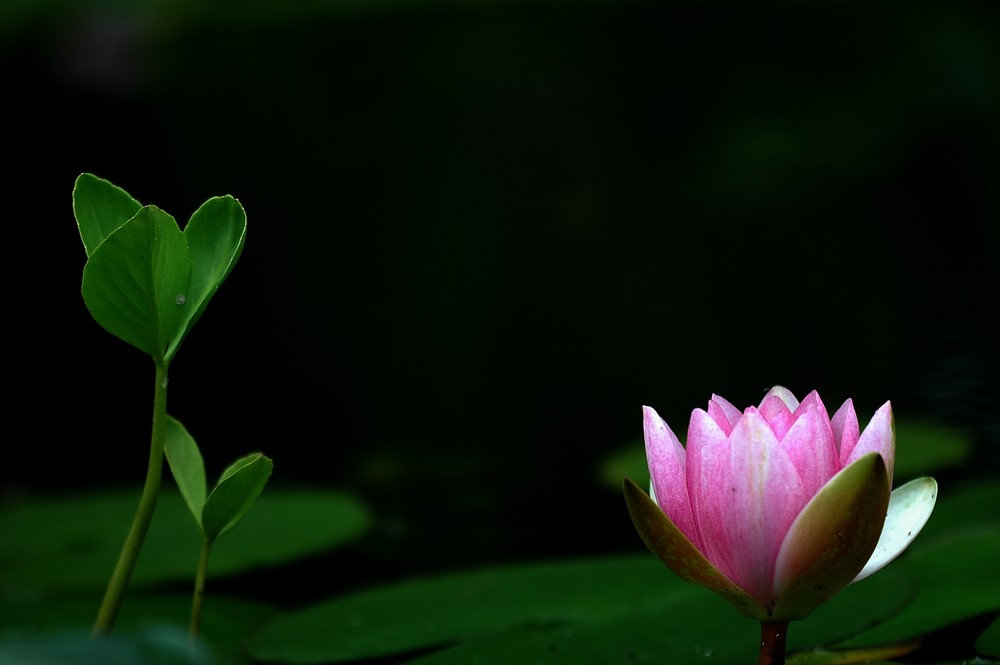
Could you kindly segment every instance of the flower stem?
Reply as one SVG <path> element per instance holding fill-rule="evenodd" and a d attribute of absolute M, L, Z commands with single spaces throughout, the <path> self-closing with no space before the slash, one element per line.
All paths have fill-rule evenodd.
<path fill-rule="evenodd" d="M 759 665 L 785 665 L 786 642 L 788 621 L 761 621 L 761 638 L 759 658 Z"/>
<path fill-rule="evenodd" d="M 167 363 L 156 362 L 153 417 L 150 452 L 145 483 L 131 527 L 107 587 L 92 630 L 93 635 L 104 635 L 110 632 L 115 622 L 152 518 L 160 490 L 164 457 L 164 443 L 166 428 L 166 397 Z"/>
<path fill-rule="evenodd" d="M 202 605 L 207 567 L 212 542 L 206 537 L 203 541 L 200 553 L 196 575 L 194 592 L 193 597 L 189 631 L 192 639 L 197 639 L 199 633 L 200 627 Z"/>

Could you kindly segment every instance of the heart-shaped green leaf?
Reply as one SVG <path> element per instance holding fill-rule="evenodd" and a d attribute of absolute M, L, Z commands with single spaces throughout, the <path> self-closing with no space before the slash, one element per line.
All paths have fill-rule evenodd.
<path fill-rule="evenodd" d="M 205 502 L 200 521 L 205 537 L 211 542 L 236 525 L 261 493 L 271 474 L 273 467 L 272 460 L 260 453 L 254 453 L 238 459 L 224 471 L 220 480 Z"/>
<path fill-rule="evenodd" d="M 91 256 L 98 246 L 114 231 L 135 215 L 142 206 L 124 190 L 108 181 L 84 172 L 76 180 L 72 196 L 74 213 L 87 256 Z"/>
<path fill-rule="evenodd" d="M 183 425 L 171 416 L 167 420 L 164 450 L 171 471 L 180 492 L 200 527 L 202 512 L 205 505 L 207 490 L 207 484 L 203 459 L 196 442 Z"/>
<path fill-rule="evenodd" d="M 148 354 L 158 361 L 165 360 L 164 352 L 186 315 L 186 298 L 191 278 L 191 259 L 187 244 L 173 217 L 153 205 L 140 208 L 134 217 L 112 232 L 95 248 L 83 270 L 82 294 L 88 308 L 96 321 L 111 333 Z"/>
<path fill-rule="evenodd" d="M 84 272 L 84 299 L 94 318 L 111 333 L 159 360 L 169 363 L 219 287 L 231 271 L 242 252 L 246 231 L 246 215 L 240 203 L 230 195 L 210 198 L 193 214 L 182 233 L 173 218 L 153 206 L 143 206 L 122 189 L 105 180 L 86 173 L 78 176 L 73 193 L 74 212 L 88 259 Z M 128 233 L 122 230 L 134 226 Z"/>

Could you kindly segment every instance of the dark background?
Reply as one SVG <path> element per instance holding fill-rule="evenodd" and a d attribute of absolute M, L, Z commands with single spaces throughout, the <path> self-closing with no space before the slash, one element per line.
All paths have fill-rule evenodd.
<path fill-rule="evenodd" d="M 169 409 L 200 442 L 211 475 L 242 453 L 261 449 L 275 460 L 272 486 L 316 485 L 357 491 L 375 508 L 377 527 L 353 562 L 376 578 L 472 563 L 641 548 L 618 491 L 600 482 L 601 460 L 641 441 L 641 405 L 652 405 L 683 438 L 689 413 L 717 392 L 742 407 L 779 382 L 800 395 L 817 388 L 832 411 L 850 396 L 864 415 L 891 399 L 898 417 L 925 416 L 969 431 L 977 453 L 961 474 L 996 473 L 998 426 L 996 303 L 1000 165 L 1000 22 L 987 3 L 387 2 L 233 3 L 212 10 L 153 4 L 6 5 L 0 35 L 3 86 L 7 389 L 3 491 L 9 495 L 140 483 L 145 470 L 152 400 L 153 362 L 94 323 L 78 291 L 85 258 L 71 210 L 72 183 L 81 172 L 92 172 L 184 221 L 208 197 L 232 193 L 248 212 L 244 255 L 171 365 Z"/>

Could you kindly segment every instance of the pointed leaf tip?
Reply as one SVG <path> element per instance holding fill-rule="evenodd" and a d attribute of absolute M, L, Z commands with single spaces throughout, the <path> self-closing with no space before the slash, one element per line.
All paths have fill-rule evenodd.
<path fill-rule="evenodd" d="M 199 526 L 201 528 L 201 516 L 206 501 L 207 483 L 202 455 L 194 439 L 178 420 L 168 416 L 164 446 L 164 451 L 169 467 L 181 494 Z"/>

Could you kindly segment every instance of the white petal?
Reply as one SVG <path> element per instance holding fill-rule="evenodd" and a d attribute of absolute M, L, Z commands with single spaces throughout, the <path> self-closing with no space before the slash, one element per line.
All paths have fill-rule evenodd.
<path fill-rule="evenodd" d="M 937 494 L 937 484 L 934 478 L 917 478 L 899 487 L 892 492 L 888 506 L 887 515 L 880 538 L 872 555 L 862 570 L 852 582 L 856 582 L 880 570 L 902 553 L 919 533 L 929 518 L 935 505 Z"/>

